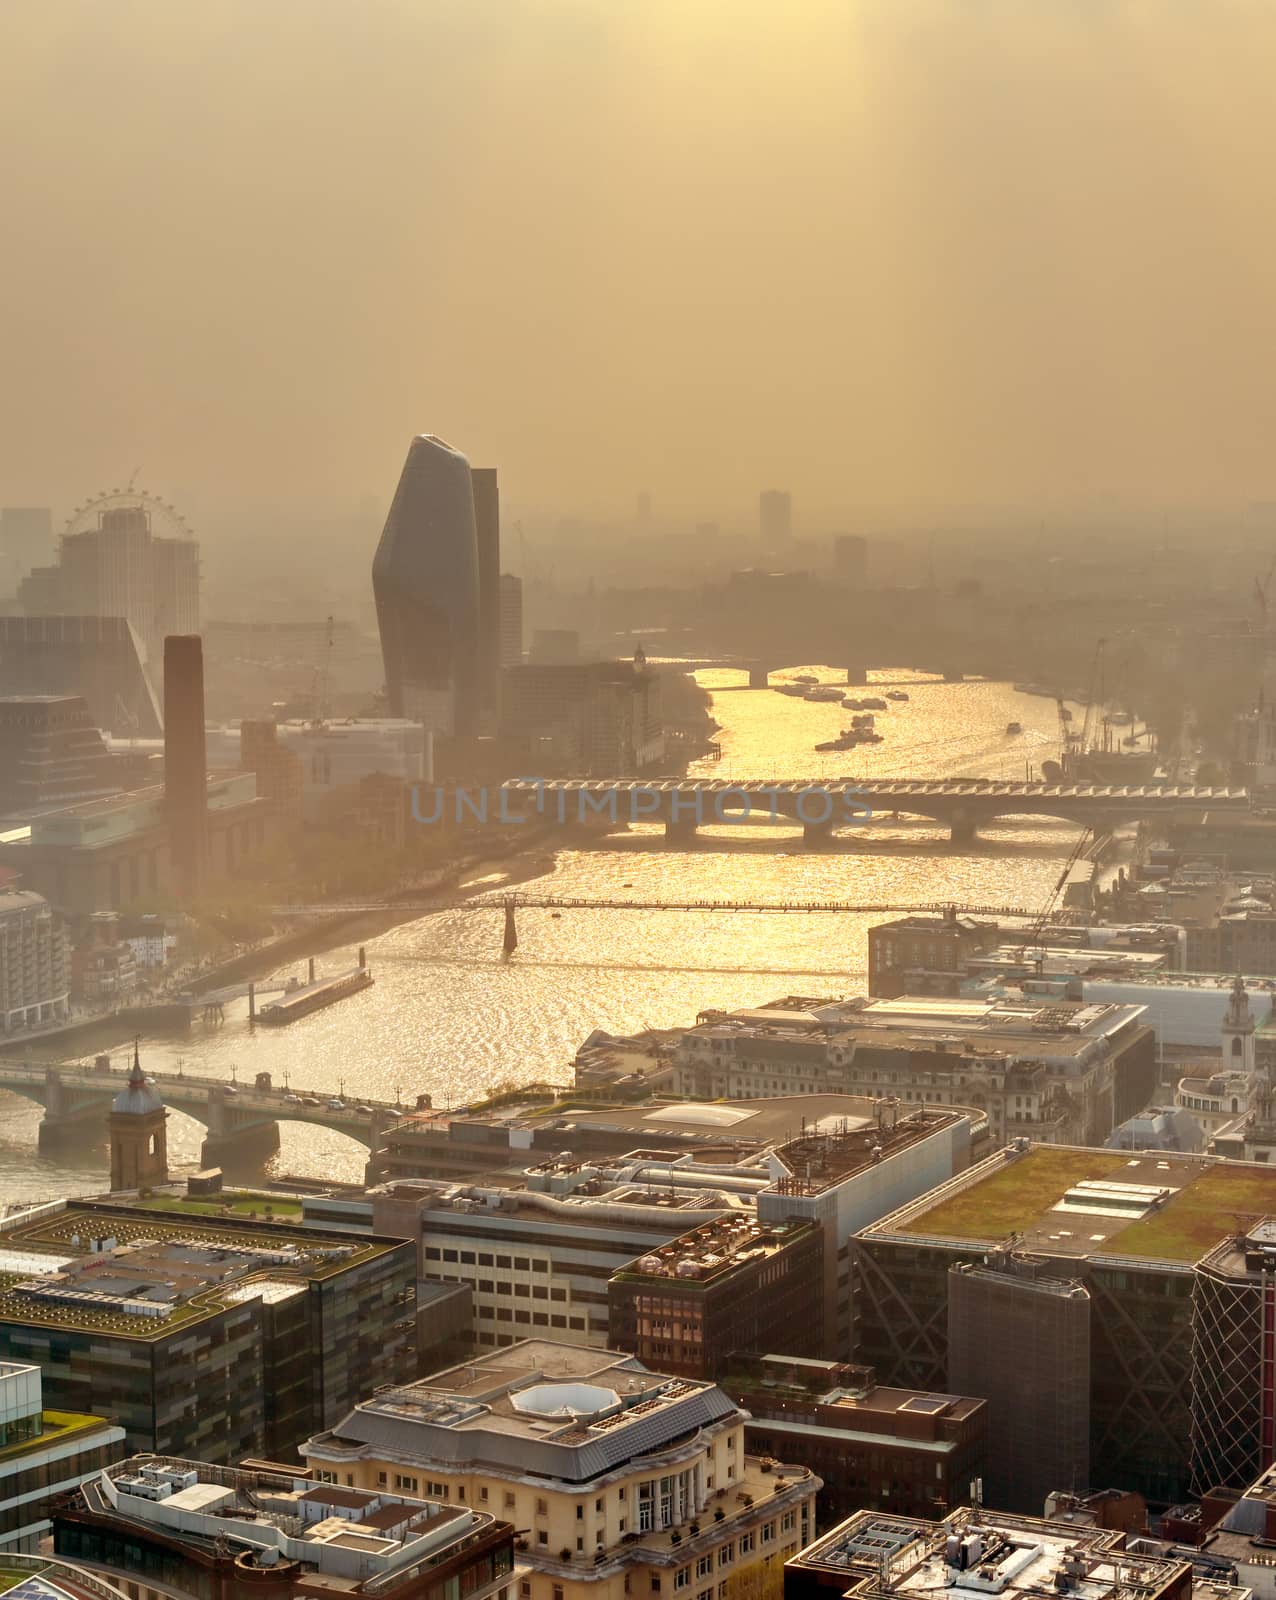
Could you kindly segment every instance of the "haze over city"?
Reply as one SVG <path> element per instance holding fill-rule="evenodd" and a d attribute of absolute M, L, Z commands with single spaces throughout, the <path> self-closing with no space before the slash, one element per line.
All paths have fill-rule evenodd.
<path fill-rule="evenodd" d="M 1276 299 L 1272 295 L 1275 6 L 1230 0 L 9 0 L 0 20 L 0 1184 L 0 1595 L 15 1600 L 1276 1600 Z"/>
<path fill-rule="evenodd" d="M 825 2 L 417 0 L 229 0 L 199 9 L 158 1 L 17 3 L 0 17 L 0 124 L 7 149 L 0 470 L 9 498 L 72 505 L 140 465 L 219 540 L 297 539 L 313 519 L 384 501 L 406 438 L 427 426 L 502 464 L 508 503 L 529 514 L 619 514 L 644 487 L 664 512 L 747 523 L 756 483 L 790 484 L 808 524 L 1083 513 L 1114 504 L 1159 518 L 1166 508 L 1237 507 L 1275 495 L 1269 444 L 1276 418 L 1269 152 L 1276 136 L 1268 79 L 1276 16 L 1259 4 Z"/>

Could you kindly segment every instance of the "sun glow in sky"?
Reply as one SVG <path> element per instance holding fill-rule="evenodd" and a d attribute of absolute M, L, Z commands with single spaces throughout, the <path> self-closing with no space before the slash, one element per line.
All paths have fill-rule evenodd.
<path fill-rule="evenodd" d="M 1108 491 L 1149 504 L 1271 496 L 1276 393 L 1272 148 L 1276 148 L 1276 7 L 1231 0 L 437 0 L 221 0 L 207 7 L 152 0 L 9 0 L 0 13 L 0 132 L 8 157 L 0 201 L 5 287 L 0 307 L 0 477 L 6 502 L 73 500 L 139 462 L 206 513 L 252 498 L 319 506 L 393 484 L 408 436 L 425 427 L 462 441 L 531 504 L 612 507 L 649 485 L 663 505 L 743 506 L 765 481 L 794 484 L 807 508 L 860 504 L 924 510 L 989 502 L 1059 505 Z"/>

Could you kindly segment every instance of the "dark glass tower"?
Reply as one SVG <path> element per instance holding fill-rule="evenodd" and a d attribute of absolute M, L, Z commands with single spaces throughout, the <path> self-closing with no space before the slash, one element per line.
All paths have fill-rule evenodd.
<path fill-rule="evenodd" d="M 479 613 L 479 564 L 472 479 L 468 458 L 436 437 L 424 434 L 413 439 L 373 562 L 373 586 L 391 712 L 417 720 L 439 733 L 472 734 L 476 728 L 480 690 Z"/>
<path fill-rule="evenodd" d="M 481 711 L 494 720 L 498 707 L 501 645 L 500 578 L 500 521 L 497 471 L 493 468 L 473 468 L 472 472 L 479 568 L 479 670 Z"/>

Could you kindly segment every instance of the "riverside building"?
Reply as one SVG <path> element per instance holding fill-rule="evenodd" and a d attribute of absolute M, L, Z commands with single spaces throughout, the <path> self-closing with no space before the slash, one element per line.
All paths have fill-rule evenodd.
<path fill-rule="evenodd" d="M 14 886 L 0 886 L 0 1036 L 64 1019 L 69 1015 L 70 955 L 65 925 L 42 895 Z"/>
<path fill-rule="evenodd" d="M 907 1104 L 970 1105 L 986 1113 L 994 1143 L 1022 1135 L 1052 1143 L 1101 1143 L 1115 1126 L 1147 1105 L 1156 1084 L 1155 1038 L 1137 1005 L 1065 1003 L 1026 995 L 1020 998 L 939 998 L 857 999 L 846 1002 L 789 997 L 764 1007 L 730 1012 L 706 1011 L 675 1047 L 674 1077 L 677 1093 L 701 1099 L 832 1093 L 897 1097 Z"/>
<path fill-rule="evenodd" d="M 748 1575 L 765 1580 L 812 1537 L 819 1480 L 805 1467 L 765 1465 L 744 1452 L 745 1413 L 713 1384 L 652 1373 L 634 1358 L 575 1344 L 531 1340 L 362 1402 L 334 1427 L 307 1440 L 301 1451 L 311 1471 L 354 1489 L 427 1494 L 445 1504 L 488 1510 L 522 1529 L 519 1556 L 533 1570 L 519 1585 L 521 1600 L 585 1600 L 686 1593 L 688 1600 L 723 1600 Z"/>

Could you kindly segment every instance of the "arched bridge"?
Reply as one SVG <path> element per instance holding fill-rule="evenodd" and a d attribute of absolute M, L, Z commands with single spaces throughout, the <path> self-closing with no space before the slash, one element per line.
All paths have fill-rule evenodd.
<path fill-rule="evenodd" d="M 754 820 L 800 822 L 808 839 L 817 841 L 839 830 L 862 826 L 875 814 L 899 812 L 931 818 L 949 828 L 954 841 L 971 840 L 981 827 L 1003 816 L 1041 816 L 1100 830 L 1132 821 L 1174 818 L 1188 812 L 1245 813 L 1251 804 L 1246 789 L 1179 784 L 1106 785 L 1077 783 L 1018 782 L 975 778 L 924 779 L 894 778 L 729 781 L 686 779 L 661 780 L 511 780 L 502 786 L 498 800 L 505 820 L 528 814 L 567 823 L 583 823 L 607 832 L 638 822 L 663 822 L 669 839 L 688 840 L 700 827 Z"/>
<path fill-rule="evenodd" d="M 231 1153 L 267 1156 L 279 1147 L 279 1122 L 300 1121 L 331 1128 L 373 1149 L 385 1124 L 404 1113 L 402 1104 L 363 1097 L 337 1104 L 331 1091 L 315 1092 L 273 1086 L 269 1073 L 260 1073 L 252 1085 L 179 1073 L 147 1073 L 167 1106 L 192 1117 L 208 1129 L 201 1156 L 205 1165 L 221 1164 Z M 126 1081 L 127 1069 L 113 1070 L 105 1056 L 94 1067 L 75 1063 L 53 1066 L 0 1059 L 0 1086 L 41 1105 L 45 1113 L 38 1128 L 41 1149 L 67 1142 L 92 1142 L 104 1130 L 111 1103 Z"/>

